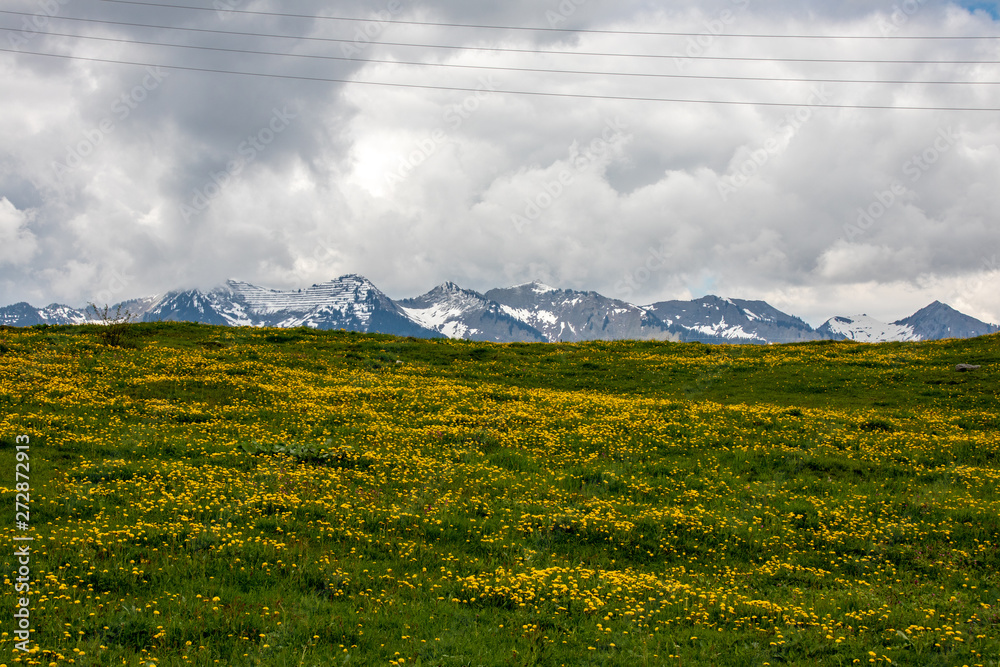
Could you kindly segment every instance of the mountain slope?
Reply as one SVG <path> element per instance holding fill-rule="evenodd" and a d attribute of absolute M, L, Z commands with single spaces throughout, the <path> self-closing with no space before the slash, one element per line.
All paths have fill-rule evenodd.
<path fill-rule="evenodd" d="M 679 340 L 679 334 L 648 311 L 632 304 L 606 297 L 597 293 L 556 289 L 536 282 L 508 288 L 489 290 L 484 297 L 500 304 L 505 313 L 539 331 L 548 342 L 565 341 L 632 339 Z"/>
<path fill-rule="evenodd" d="M 852 340 L 868 343 L 923 340 L 914 331 L 912 327 L 898 323 L 885 323 L 865 314 L 848 317 L 840 316 L 832 318 L 819 327 L 816 331 L 824 338 L 836 340 Z"/>
<path fill-rule="evenodd" d="M 0 325 L 13 326 L 32 326 L 38 324 L 62 325 L 69 324 L 82 324 L 90 320 L 85 312 L 62 304 L 51 304 L 43 308 L 36 308 L 25 302 L 21 302 L 0 308 Z"/>
<path fill-rule="evenodd" d="M 949 338 L 967 338 L 991 334 L 1000 331 L 1000 327 L 986 323 L 962 313 L 938 301 L 936 301 L 908 317 L 891 323 L 885 323 L 865 315 L 832 318 L 815 330 L 824 337 L 836 339 L 850 339 L 862 342 L 880 342 L 934 340 Z"/>
<path fill-rule="evenodd" d="M 365 278 L 352 274 L 299 290 L 276 290 L 258 287 L 246 282 L 230 280 L 226 285 L 207 292 L 196 290 L 171 293 L 144 315 L 144 321 L 166 320 L 187 320 L 232 326 L 309 327 L 321 329 L 341 329 L 430 338 L 441 337 L 439 333 L 424 327 L 412 319 L 398 306 Z"/>
<path fill-rule="evenodd" d="M 938 301 L 936 301 L 908 317 L 897 321 L 892 324 L 909 327 L 920 340 L 933 340 L 949 338 L 968 338 L 991 334 L 1000 331 L 1000 327 L 985 323 L 977 319 L 962 313 Z"/>
<path fill-rule="evenodd" d="M 142 315 L 142 321 L 150 322 L 155 321 L 190 321 L 213 325 L 233 326 L 253 324 L 249 321 L 236 321 L 231 317 L 227 317 L 226 311 L 228 303 L 224 294 L 220 294 L 215 291 L 205 293 L 197 290 L 171 292 L 166 295 Z"/>
<path fill-rule="evenodd" d="M 784 343 L 818 339 L 819 337 L 806 322 L 776 309 L 765 302 L 722 298 L 710 295 L 691 301 L 666 301 L 653 304 L 646 307 L 667 325 L 683 327 L 682 340 L 712 343 L 764 343 L 777 342 Z"/>
<path fill-rule="evenodd" d="M 722 298 L 710 295 L 691 301 L 664 301 L 641 307 L 592 292 L 558 289 L 536 282 L 481 293 L 447 282 L 418 297 L 394 301 L 363 276 L 352 274 L 297 290 L 274 290 L 235 280 L 208 291 L 194 289 L 126 301 L 109 308 L 112 316 L 118 307 L 143 321 L 182 320 L 227 326 L 307 327 L 383 333 L 426 338 L 444 337 L 493 342 L 542 342 L 631 339 L 767 344 L 827 339 L 870 342 L 911 341 L 982 336 L 1000 331 L 1000 327 L 980 321 L 937 301 L 906 318 L 888 324 L 865 315 L 832 318 L 814 330 L 804 321 L 760 301 Z M 23 302 L 0 308 L 0 325 L 79 324 L 94 320 L 86 311 L 55 303 L 40 309 Z"/>
<path fill-rule="evenodd" d="M 506 313 L 501 305 L 472 290 L 466 290 L 451 282 L 446 282 L 423 295 L 410 299 L 401 300 L 397 303 L 408 316 L 428 329 L 436 331 L 451 338 L 463 338 L 469 340 L 499 342 L 544 342 L 545 338 L 538 330 Z"/>

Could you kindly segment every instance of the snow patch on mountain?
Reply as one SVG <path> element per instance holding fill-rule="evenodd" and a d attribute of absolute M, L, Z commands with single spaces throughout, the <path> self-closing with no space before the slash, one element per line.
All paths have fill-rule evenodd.
<path fill-rule="evenodd" d="M 693 301 L 669 301 L 652 304 L 645 307 L 670 326 L 683 329 L 682 340 L 700 341 L 710 343 L 748 342 L 752 343 L 791 342 L 821 338 L 804 321 L 777 310 L 765 302 L 726 298 L 709 295 Z"/>
<path fill-rule="evenodd" d="M 937 301 L 904 319 L 888 324 L 864 315 L 832 318 L 817 329 L 763 302 L 707 296 L 691 301 L 665 301 L 641 307 L 592 292 L 558 289 L 536 281 L 481 294 L 447 282 L 416 298 L 393 301 L 363 276 L 352 274 L 301 289 L 287 290 L 269 289 L 234 279 L 210 291 L 188 290 L 126 301 L 108 309 L 113 316 L 119 306 L 132 315 L 141 315 L 143 321 L 195 321 L 211 325 L 338 329 L 430 338 L 443 337 L 496 342 L 541 342 L 632 339 L 698 341 L 708 343 L 781 343 L 826 339 L 874 342 L 931 340 L 980 336 L 1000 331 L 996 325 L 984 323 Z M 94 320 L 86 311 L 59 304 L 36 308 L 23 302 L 0 308 L 0 325 L 79 324 Z"/>
<path fill-rule="evenodd" d="M 236 302 L 246 305 L 246 310 L 238 315 L 270 316 L 279 313 L 302 313 L 302 319 L 290 318 L 281 321 L 294 322 L 303 322 L 316 318 L 309 316 L 319 314 L 327 315 L 354 316 L 364 325 L 369 324 L 372 310 L 366 306 L 377 289 L 365 278 L 352 274 L 321 284 L 315 284 L 305 289 L 291 290 L 277 290 L 259 287 L 245 282 L 233 280 L 227 281 L 226 286 Z"/>
<path fill-rule="evenodd" d="M 526 288 L 531 290 L 536 294 L 542 294 L 561 291 L 557 288 L 547 285 L 536 280 L 518 285 L 509 289 L 521 289 Z"/>
<path fill-rule="evenodd" d="M 611 340 L 624 338 L 665 340 L 678 337 L 668 326 L 644 309 L 629 303 L 609 298 L 594 292 L 584 292 L 572 290 L 559 290 L 534 282 L 509 288 L 489 290 L 485 296 L 501 305 L 504 313 L 536 329 L 549 341 Z"/>
<path fill-rule="evenodd" d="M 39 316 L 44 323 L 53 324 L 82 324 L 93 320 L 96 316 L 92 309 L 88 312 L 78 310 L 62 304 L 52 304 L 39 310 Z M 114 315 L 114 309 L 111 309 L 109 314 Z"/>
<path fill-rule="evenodd" d="M 767 342 L 765 340 L 754 333 L 746 331 L 741 325 L 733 325 L 727 324 L 724 317 L 719 322 L 709 325 L 697 325 L 690 327 L 690 330 L 710 336 L 728 339 L 738 340 Z"/>
<path fill-rule="evenodd" d="M 423 295 L 398 302 L 399 308 L 405 315 L 426 328 L 451 338 L 500 342 L 525 342 L 542 340 L 541 334 L 532 327 L 506 312 L 501 305 L 472 290 L 466 290 L 451 282 L 446 282 Z"/>
<path fill-rule="evenodd" d="M 895 323 L 885 323 L 865 314 L 848 317 L 839 316 L 832 318 L 822 325 L 818 331 L 831 334 L 831 337 L 848 339 L 867 343 L 905 341 L 919 341 L 923 338 L 915 333 L 911 326 Z"/>

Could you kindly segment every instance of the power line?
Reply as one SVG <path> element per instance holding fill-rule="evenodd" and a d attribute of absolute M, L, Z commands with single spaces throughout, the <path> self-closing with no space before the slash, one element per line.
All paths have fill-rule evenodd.
<path fill-rule="evenodd" d="M 885 80 L 766 77 L 654 73 L 612 72 L 588 70 L 566 70 L 556 69 L 426 62 L 322 55 L 283 53 L 267 51 L 169 43 L 44 31 L 37 34 L 110 42 L 234 53 L 379 64 L 522 72 L 554 74 L 682 79 L 748 81 L 795 83 L 889 84 L 930 85 L 1000 85 L 1000 81 L 957 81 Z M 0 25 L 0 29 L 10 29 Z"/>
<path fill-rule="evenodd" d="M 568 51 L 503 47 L 427 44 L 396 42 L 376 42 L 380 45 L 429 49 L 559 55 L 619 58 L 725 61 L 807 63 L 858 64 L 975 65 L 1000 64 L 1000 60 L 904 60 L 775 58 L 664 54 L 617 53 Z M 358 45 L 359 41 L 350 39 L 235 31 L 169 26 L 142 23 L 104 20 L 76 17 L 50 16 L 49 20 L 62 20 L 110 25 L 182 31 L 186 32 L 287 39 Z M 36 14 L 0 9 L 0 14 L 18 15 L 32 17 Z"/>
<path fill-rule="evenodd" d="M 1000 36 L 893 36 L 871 35 L 803 35 L 719 33 L 659 31 L 637 31 L 495 25 L 483 24 L 470 24 L 392 19 L 298 14 L 232 9 L 220 9 L 128 0 L 97 0 L 109 3 L 201 11 L 278 17 L 370 23 L 374 22 L 391 24 L 518 31 L 553 32 L 591 34 L 702 37 L 727 37 L 780 39 L 784 38 L 801 39 L 841 39 L 912 40 L 977 40 L 1000 39 Z"/>
<path fill-rule="evenodd" d="M 842 105 L 807 103 L 690 99 L 620 96 L 493 89 L 489 92 L 503 94 L 560 98 L 671 103 L 724 105 L 810 108 L 884 110 L 1000 112 L 1000 108 L 962 107 L 892 106 L 878 105 Z M 94 58 L 61 54 L 41 53 L 0 47 L 1 52 L 94 62 L 146 67 L 224 74 L 296 80 L 430 90 L 476 93 L 484 92 L 481 88 L 367 81 L 361 80 L 236 71 L 208 68 Z"/>

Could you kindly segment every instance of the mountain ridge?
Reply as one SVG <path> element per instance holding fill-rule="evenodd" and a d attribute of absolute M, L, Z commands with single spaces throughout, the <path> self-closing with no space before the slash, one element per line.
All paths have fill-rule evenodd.
<path fill-rule="evenodd" d="M 608 298 L 593 291 L 579 291 L 554 288 L 534 281 L 509 288 L 496 288 L 485 293 L 485 297 L 499 304 L 507 314 L 535 328 L 550 342 L 576 342 L 586 340 L 610 340 L 619 339 L 680 340 L 680 332 L 674 330 L 643 308 L 615 299 Z"/>
<path fill-rule="evenodd" d="M 498 342 L 545 342 L 545 337 L 537 329 L 505 313 L 501 306 L 475 291 L 465 289 L 452 282 L 448 281 L 417 297 L 401 300 L 397 302 L 406 314 L 426 328 L 436 331 L 450 338 L 463 338 L 471 340 Z"/>
<path fill-rule="evenodd" d="M 980 321 L 937 300 L 905 318 L 887 324 L 866 315 L 832 317 L 814 329 L 802 319 L 783 312 L 763 301 L 725 298 L 709 295 L 694 300 L 668 300 L 642 306 L 607 297 L 597 292 L 557 288 L 535 281 L 480 293 L 447 281 L 418 296 L 394 301 L 361 274 L 347 274 L 326 282 L 291 290 L 272 289 L 233 279 L 210 290 L 190 289 L 124 301 L 111 307 L 112 313 L 119 304 L 144 321 L 181 320 L 228 326 L 308 327 L 322 329 L 341 329 L 427 338 L 448 338 L 496 342 L 574 342 L 590 340 L 667 340 L 716 344 L 737 343 L 764 344 L 827 340 L 853 340 L 861 342 L 917 341 L 982 336 L 1000 331 L 997 325 Z M 39 309 L 21 302 L 0 308 L 0 325 L 79 324 L 96 319 L 85 311 L 54 303 Z"/>

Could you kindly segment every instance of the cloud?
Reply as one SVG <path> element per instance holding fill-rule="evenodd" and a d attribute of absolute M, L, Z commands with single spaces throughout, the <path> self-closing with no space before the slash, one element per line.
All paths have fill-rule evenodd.
<path fill-rule="evenodd" d="M 34 234 L 28 229 L 29 219 L 28 214 L 15 208 L 8 198 L 0 198 L 0 262 L 17 267 L 23 266 L 31 261 L 37 250 L 38 245 Z"/>
<path fill-rule="evenodd" d="M 0 270 L 0 302 L 30 299 L 81 304 L 114 285 L 122 298 L 219 283 L 230 276 L 282 289 L 362 272 L 394 297 L 412 296 L 448 279 L 479 290 L 532 279 L 644 302 L 714 292 L 744 298 L 772 298 L 814 319 L 854 310 L 862 291 L 917 306 L 960 296 L 970 309 L 1000 319 L 1000 296 L 971 286 L 1000 248 L 1000 225 L 996 224 L 1000 126 L 995 113 L 811 108 L 806 104 L 949 107 L 1000 107 L 995 86 L 800 82 L 792 79 L 989 81 L 992 70 L 975 66 L 708 60 L 692 57 L 896 60 L 983 60 L 996 55 L 990 41 L 741 39 L 717 37 L 713 32 L 768 34 L 999 34 L 994 16 L 951 3 L 927 2 L 911 13 L 865 2 L 748 3 L 744 0 L 663 3 L 527 2 L 498 3 L 375 1 L 356 7 L 357 22 L 148 7 L 100 6 L 88 19 L 299 37 L 294 39 L 61 22 L 59 16 L 83 16 L 57 0 L 46 31 L 289 54 L 280 56 L 163 47 L 36 34 L 19 49 L 116 60 L 354 81 L 346 83 L 243 76 L 0 53 L 0 73 L 10 94 L 0 113 L 0 182 L 5 258 Z M 384 19 L 638 31 L 663 29 L 706 33 L 699 37 L 477 29 L 391 23 Z M 783 107 L 623 101 L 612 97 L 788 102 Z M 235 9 L 290 13 L 285 5 L 230 2 Z M 328 59 L 344 57 L 462 66 L 453 68 Z M 680 58 L 583 56 L 578 53 L 672 54 Z M 587 98 L 511 95 L 504 90 L 591 95 Z M 359 82 L 386 82 L 468 90 L 386 87 Z M 12 9 L 37 14 L 40 4 L 16 0 Z M 604 136 L 611 121 L 624 127 L 613 143 Z M 470 47 L 459 49 L 400 46 L 395 43 Z M 610 71 L 672 76 L 615 76 Z"/>

